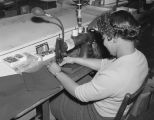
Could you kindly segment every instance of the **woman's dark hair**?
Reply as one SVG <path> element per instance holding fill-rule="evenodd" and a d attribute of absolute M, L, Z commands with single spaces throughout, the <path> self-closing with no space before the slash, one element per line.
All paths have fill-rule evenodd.
<path fill-rule="evenodd" d="M 108 13 L 102 14 L 98 20 L 97 21 L 98 30 L 103 34 L 105 34 L 110 37 L 120 37 L 127 40 L 132 40 L 132 41 L 137 39 L 138 36 L 140 31 L 140 26 L 136 19 L 134 18 L 132 14 L 128 12 L 123 10 L 120 10 L 112 13 Z"/>

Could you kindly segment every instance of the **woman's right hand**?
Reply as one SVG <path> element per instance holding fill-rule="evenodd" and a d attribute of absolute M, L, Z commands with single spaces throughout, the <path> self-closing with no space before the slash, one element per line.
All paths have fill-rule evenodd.
<path fill-rule="evenodd" d="M 59 65 L 62 66 L 65 64 L 69 63 L 72 64 L 76 61 L 73 60 L 76 58 L 72 57 L 64 57 L 63 60 Z"/>

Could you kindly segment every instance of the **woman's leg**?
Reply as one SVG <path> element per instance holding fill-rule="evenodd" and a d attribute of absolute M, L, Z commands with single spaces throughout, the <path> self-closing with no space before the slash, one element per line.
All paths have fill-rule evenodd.
<path fill-rule="evenodd" d="M 52 113 L 57 120 L 113 120 L 113 118 L 106 118 L 99 115 L 95 109 L 93 104 L 91 103 L 84 103 L 79 101 L 71 96 L 66 92 L 64 92 L 58 96 L 53 100 L 51 101 L 50 108 Z"/>

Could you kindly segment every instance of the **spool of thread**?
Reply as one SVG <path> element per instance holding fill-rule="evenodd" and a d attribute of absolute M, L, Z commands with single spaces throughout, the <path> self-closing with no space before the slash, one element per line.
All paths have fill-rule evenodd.
<path fill-rule="evenodd" d="M 72 37 L 74 37 L 78 36 L 78 30 L 76 29 L 75 28 L 72 32 Z"/>
<path fill-rule="evenodd" d="M 78 33 L 82 33 L 83 31 L 83 27 L 79 27 L 78 29 Z"/>

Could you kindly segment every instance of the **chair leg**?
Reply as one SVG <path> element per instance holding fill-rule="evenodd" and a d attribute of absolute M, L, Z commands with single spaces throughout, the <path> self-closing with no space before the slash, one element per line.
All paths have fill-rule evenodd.
<path fill-rule="evenodd" d="M 148 104 L 147 108 L 149 109 L 150 107 L 153 95 L 153 92 L 151 92 L 149 98 Z"/>

